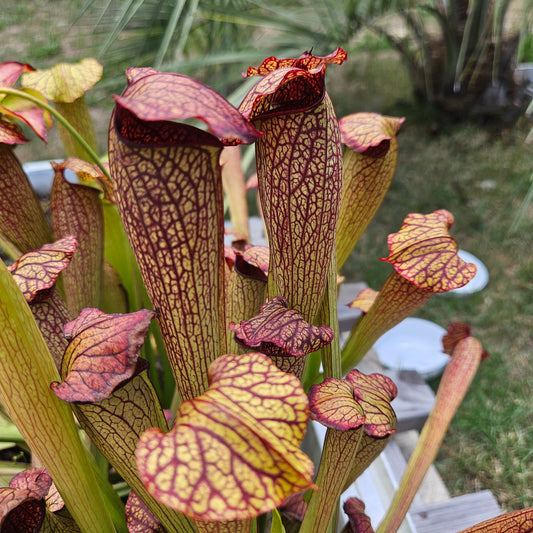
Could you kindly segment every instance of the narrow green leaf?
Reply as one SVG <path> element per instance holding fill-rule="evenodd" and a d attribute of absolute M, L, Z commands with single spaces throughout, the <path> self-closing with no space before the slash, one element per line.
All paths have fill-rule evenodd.
<path fill-rule="evenodd" d="M 285 533 L 285 527 L 284 527 L 282 522 L 281 517 L 277 509 L 273 509 L 272 512 L 272 522 L 271 533 Z"/>
<path fill-rule="evenodd" d="M 0 263 L 0 401 L 32 450 L 48 470 L 74 518 L 84 533 L 108 533 L 115 530 L 102 498 L 84 447 L 81 442 L 69 407 L 58 399 L 48 386 L 59 377 L 48 349 L 40 333 L 30 310 L 15 282 L 5 266 Z"/>

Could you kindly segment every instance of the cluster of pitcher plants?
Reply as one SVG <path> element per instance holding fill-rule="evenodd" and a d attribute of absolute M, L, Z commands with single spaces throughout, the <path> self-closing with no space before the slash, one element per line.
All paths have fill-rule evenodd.
<path fill-rule="evenodd" d="M 297 59 L 269 58 L 245 75 L 259 78 L 238 108 L 204 85 L 188 77 L 147 68 L 128 69 L 126 91 L 116 97 L 109 128 L 107 158 L 99 158 L 84 94 L 101 76 L 101 66 L 92 59 L 43 71 L 15 62 L 0 63 L 0 238 L 6 261 L 0 264 L 0 397 L 6 438 L 31 452 L 32 467 L 19 473 L 0 492 L 0 527 L 2 531 L 107 533 L 112 532 L 336 532 L 341 495 L 382 451 L 397 427 L 392 403 L 397 391 L 391 379 L 379 374 L 366 375 L 355 368 L 376 340 L 437 293 L 461 287 L 475 275 L 475 267 L 457 256 L 457 242 L 448 234 L 454 218 L 447 210 L 408 215 L 398 232 L 388 237 L 390 275 L 379 292 L 364 290 L 352 303 L 364 311 L 342 346 L 337 317 L 338 273 L 380 205 L 394 174 L 402 119 L 360 112 L 338 120 L 324 85 L 326 66 L 345 62 L 346 53 L 339 49 L 324 58 L 307 52 Z M 443 342 L 451 358 L 443 376 L 436 401 L 392 507 L 376 531 L 396 532 L 484 353 L 465 324 L 453 324 Z M 46 213 L 16 156 L 16 145 L 26 142 L 29 129 L 44 140 L 53 121 L 59 126 L 68 159 L 51 163 L 55 174 Z M 245 186 L 238 145 L 255 144 L 259 208 L 269 247 L 250 243 Z M 315 466 L 300 446 L 310 423 L 327 426 L 320 464 Z M 373 531 L 360 500 L 341 502 L 349 520 L 343 531 Z M 225 245 L 225 208 L 231 217 L 232 246 Z M 512 517 L 517 525 L 529 519 L 523 512 Z M 507 516 L 490 527 L 509 525 Z"/>

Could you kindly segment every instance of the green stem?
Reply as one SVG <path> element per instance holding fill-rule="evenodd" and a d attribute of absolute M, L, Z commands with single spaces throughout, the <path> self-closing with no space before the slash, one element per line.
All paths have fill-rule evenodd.
<path fill-rule="evenodd" d="M 334 337 L 332 343 L 324 348 L 322 353 L 324 373 L 324 377 L 333 377 L 339 379 L 342 377 L 341 359 L 341 349 L 339 335 L 340 334 L 338 322 L 337 309 L 337 264 L 335 251 L 333 252 L 328 277 L 324 302 L 328 316 L 326 316 L 327 323 L 334 331 Z"/>
<path fill-rule="evenodd" d="M 99 167 L 106 177 L 110 178 L 109 174 L 107 170 L 96 153 L 71 124 L 58 111 L 48 104 L 36 97 L 17 89 L 2 87 L 0 89 L 0 94 L 14 95 L 27 100 L 33 103 L 42 109 L 48 111 L 67 130 L 86 151 L 95 164 Z"/>

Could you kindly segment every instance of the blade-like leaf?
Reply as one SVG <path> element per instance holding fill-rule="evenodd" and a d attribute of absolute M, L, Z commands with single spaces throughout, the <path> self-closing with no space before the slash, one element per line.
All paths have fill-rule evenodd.
<path fill-rule="evenodd" d="M 81 442 L 70 410 L 67 405 L 59 401 L 48 385 L 58 377 L 53 361 L 24 298 L 6 267 L 0 262 L 0 401 L 11 419 L 17 426 L 26 442 L 37 455 L 52 477 L 67 506 L 83 533 L 108 533 L 114 529 L 89 462 L 86 451 Z M 26 416 L 31 405 L 31 416 Z"/>

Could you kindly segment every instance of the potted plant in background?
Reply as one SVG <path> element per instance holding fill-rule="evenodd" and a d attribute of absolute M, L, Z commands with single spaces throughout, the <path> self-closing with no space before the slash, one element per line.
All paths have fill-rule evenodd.
<path fill-rule="evenodd" d="M 1 268 L 0 398 L 15 439 L 29 447 L 36 467 L 17 476 L 0 494 L 2 527 L 42 531 L 216 531 L 334 531 L 340 493 L 371 463 L 395 431 L 396 418 L 390 404 L 396 393 L 395 383 L 378 373 L 367 376 L 352 368 L 378 337 L 436 293 L 463 286 L 476 270 L 458 257 L 456 241 L 447 233 L 454 219 L 448 211 L 409 215 L 398 233 L 389 236 L 389 261 L 396 269 L 377 296 L 372 294 L 342 351 L 336 310 L 338 259 L 344 261 L 382 201 L 394 173 L 400 120 L 363 112 L 338 121 L 324 86 L 326 65 L 343 63 L 347 54 L 339 49 L 324 58 L 307 52 L 297 59 L 268 58 L 260 67 L 248 69 L 248 76 L 261 76 L 237 109 L 209 88 L 188 77 L 144 68 L 128 69 L 128 86 L 116 103 L 110 123 L 108 165 L 97 158 L 89 143 L 40 93 L 45 75 L 15 62 L 1 65 L 2 128 L 0 229 L 13 265 Z M 397 500 L 378 531 L 394 531 L 403 518 L 421 472 L 431 463 L 447 426 L 484 353 L 467 328 L 454 325 L 445 342 L 453 356 L 444 376 L 440 396 Z M 226 147 L 255 142 L 260 201 L 270 248 L 240 241 L 224 247 L 224 194 L 235 188 L 227 161 L 236 155 Z M 50 225 L 11 147 L 26 140 L 15 122 L 21 119 L 43 138 L 51 115 L 77 140 L 91 161 L 72 158 L 54 165 Z M 310 417 L 329 428 L 316 478 L 312 462 L 300 448 Z M 352 524 L 365 519 L 356 501 L 345 506 Z M 82 184 L 71 184 L 63 178 L 66 168 L 76 172 Z M 515 514 L 517 525 L 531 519 L 531 510 Z M 23 72 L 22 88 L 13 88 Z M 81 441 L 74 419 L 83 430 Z"/>

